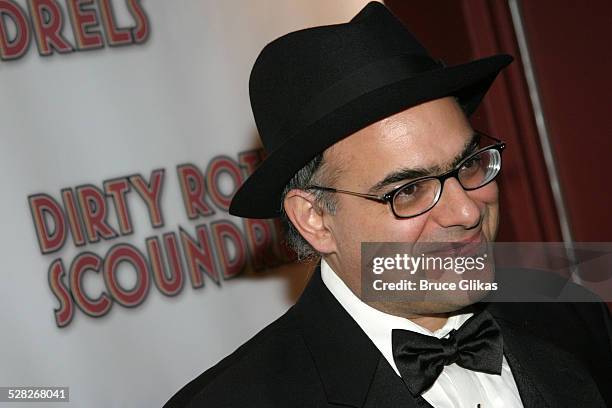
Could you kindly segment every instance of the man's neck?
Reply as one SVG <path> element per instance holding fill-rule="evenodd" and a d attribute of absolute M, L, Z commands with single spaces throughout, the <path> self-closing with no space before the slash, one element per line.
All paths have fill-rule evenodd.
<path fill-rule="evenodd" d="M 436 331 L 444 326 L 448 319 L 450 313 L 436 313 L 420 314 L 406 311 L 407 307 L 403 304 L 399 302 L 367 302 L 368 305 L 382 312 L 407 319 L 432 332 Z"/>
<path fill-rule="evenodd" d="M 407 319 L 432 332 L 442 328 L 448 319 L 450 313 L 431 313 L 423 314 L 415 313 L 410 311 L 410 305 L 402 302 L 365 302 L 370 306 L 382 312 Z M 351 291 L 354 295 L 360 299 L 361 284 L 360 279 L 350 279 L 342 272 L 342 268 L 337 264 L 337 260 L 333 258 L 324 259 L 330 267 L 335 273 L 345 284 Z"/>
<path fill-rule="evenodd" d="M 410 319 L 410 320 L 432 332 L 434 332 L 442 328 L 448 320 L 448 316 L 446 313 L 445 315 L 435 316 L 422 316 Z"/>

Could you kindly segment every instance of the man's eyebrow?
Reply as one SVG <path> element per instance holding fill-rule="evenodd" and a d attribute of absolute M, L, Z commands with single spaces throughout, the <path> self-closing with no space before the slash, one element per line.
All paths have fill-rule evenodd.
<path fill-rule="evenodd" d="M 476 150 L 479 144 L 480 136 L 478 133 L 473 133 L 471 138 L 466 142 L 462 150 L 451 162 L 451 163 L 443 168 L 439 166 L 434 166 L 426 168 L 422 167 L 408 168 L 402 168 L 393 172 L 388 174 L 385 178 L 378 182 L 370 188 L 369 193 L 375 193 L 390 185 L 403 181 L 442 173 L 446 169 L 450 169 L 455 167 L 464 159 Z"/>

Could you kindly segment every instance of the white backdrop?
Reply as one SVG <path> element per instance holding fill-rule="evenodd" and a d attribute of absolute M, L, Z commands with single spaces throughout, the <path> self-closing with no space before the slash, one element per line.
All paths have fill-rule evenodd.
<path fill-rule="evenodd" d="M 260 49 L 272 39 L 298 28 L 346 21 L 367 2 L 360 0 L 329 1 L 325 0 L 223 0 L 102 0 L 83 6 L 82 14 L 93 13 L 99 23 L 81 24 L 89 34 L 74 35 L 75 20 L 70 18 L 67 0 L 40 1 L 60 7 L 54 13 L 42 9 L 42 28 L 53 23 L 59 9 L 63 21 L 62 37 L 73 49 L 98 32 L 103 33 L 101 4 L 114 8 L 116 29 L 134 26 L 139 22 L 129 10 L 143 9 L 150 34 L 140 43 L 111 48 L 105 36 L 101 48 L 40 56 L 33 17 L 35 12 L 24 0 L 2 1 L 0 8 L 18 4 L 27 17 L 31 39 L 20 58 L 0 60 L 0 183 L 3 193 L 0 202 L 0 248 L 3 260 L 0 289 L 0 386 L 70 386 L 70 403 L 35 404 L 31 406 L 112 407 L 160 407 L 176 390 L 230 352 L 286 309 L 294 295 L 284 274 L 261 274 L 265 279 L 252 279 L 253 274 L 230 280 L 220 278 L 217 285 L 207 274 L 201 274 L 204 286 L 195 289 L 188 270 L 184 237 L 196 240 L 196 227 L 204 225 L 210 235 L 215 221 L 228 219 L 244 233 L 242 220 L 228 216 L 208 192 L 205 200 L 216 213 L 189 220 L 177 172 L 178 165 L 190 163 L 205 176 L 211 159 L 224 155 L 237 162 L 239 153 L 258 147 L 246 88 L 250 69 Z M 67 220 L 65 241 L 53 253 L 43 253 L 38 236 L 45 227 L 51 236 L 60 228 L 45 210 L 36 230 L 36 206 L 31 206 L 27 197 L 35 195 L 56 201 L 68 220 L 68 208 L 62 200 L 62 190 L 75 194 L 78 186 L 90 185 L 102 192 L 108 180 L 126 180 L 125 202 L 133 232 L 122 234 L 111 194 L 103 195 L 107 218 L 94 225 L 92 239 L 86 239 L 84 210 L 91 211 L 90 222 L 101 204 L 82 207 L 75 213 L 83 235 L 83 243 L 76 240 Z M 130 245 L 147 260 L 148 286 L 135 307 L 124 307 L 116 300 L 103 277 L 109 249 Z M 145 240 L 154 236 L 161 240 L 165 233 L 176 238 L 183 268 L 183 284 L 176 296 L 164 296 L 154 283 Z M 163 216 L 163 226 L 153 227 L 146 202 L 137 192 L 131 175 L 140 175 L 147 186 L 154 170 L 162 170 L 158 204 Z M 88 316 L 74 301 L 76 285 L 91 299 L 104 295 L 112 306 L 99 317 Z M 112 275 L 125 292 L 145 284 L 129 262 L 120 262 Z M 81 283 L 70 284 L 71 266 L 79 255 L 89 253 L 89 260 L 99 258 L 99 268 L 85 268 Z M 221 245 L 227 243 L 227 259 L 236 259 L 238 247 L 220 238 L 220 242 L 210 238 L 216 270 L 222 270 Z M 230 194 L 233 186 L 229 172 L 220 172 L 217 198 Z M 5 13 L 2 25 L 10 46 L 17 40 L 18 28 Z M 72 313 L 66 308 L 58 319 L 62 296 L 72 290 Z M 99 240 L 101 222 L 117 232 L 117 236 Z M 52 263 L 60 263 L 64 273 L 56 280 L 48 278 Z"/>

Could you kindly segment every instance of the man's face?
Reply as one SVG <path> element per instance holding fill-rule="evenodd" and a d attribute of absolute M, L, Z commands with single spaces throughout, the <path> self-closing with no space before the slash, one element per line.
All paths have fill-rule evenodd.
<path fill-rule="evenodd" d="M 333 186 L 338 189 L 381 195 L 409 181 L 408 179 L 391 183 L 377 190 L 371 188 L 391 175 L 417 169 L 433 169 L 433 176 L 449 170 L 457 159 L 468 154 L 473 132 L 462 110 L 452 98 L 444 98 L 425 103 L 391 116 L 373 124 L 340 141 L 325 152 L 325 161 L 333 168 L 339 169 L 340 173 Z M 446 180 L 440 200 L 432 210 L 413 218 L 401 219 L 394 217 L 389 205 L 345 194 L 336 194 L 338 209 L 335 214 L 325 216 L 325 222 L 333 237 L 334 244 L 331 253 L 326 254 L 326 259 L 337 273 L 356 294 L 360 293 L 360 254 L 362 242 L 455 242 L 481 238 L 487 241 L 494 241 L 498 224 L 498 188 L 495 182 L 473 191 L 465 191 L 454 177 Z"/>

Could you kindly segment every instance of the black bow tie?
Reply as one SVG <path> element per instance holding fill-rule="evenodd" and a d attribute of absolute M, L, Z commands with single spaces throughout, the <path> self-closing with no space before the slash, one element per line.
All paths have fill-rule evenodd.
<path fill-rule="evenodd" d="M 454 363 L 467 369 L 493 374 L 501 374 L 503 355 L 503 344 L 500 328 L 490 314 L 485 310 L 469 318 L 458 330 L 451 330 L 447 338 L 440 339 L 406 330 L 396 329 L 392 330 L 392 340 L 394 360 L 403 380 L 413 395 L 419 395 L 433 385 L 445 366 Z"/>

